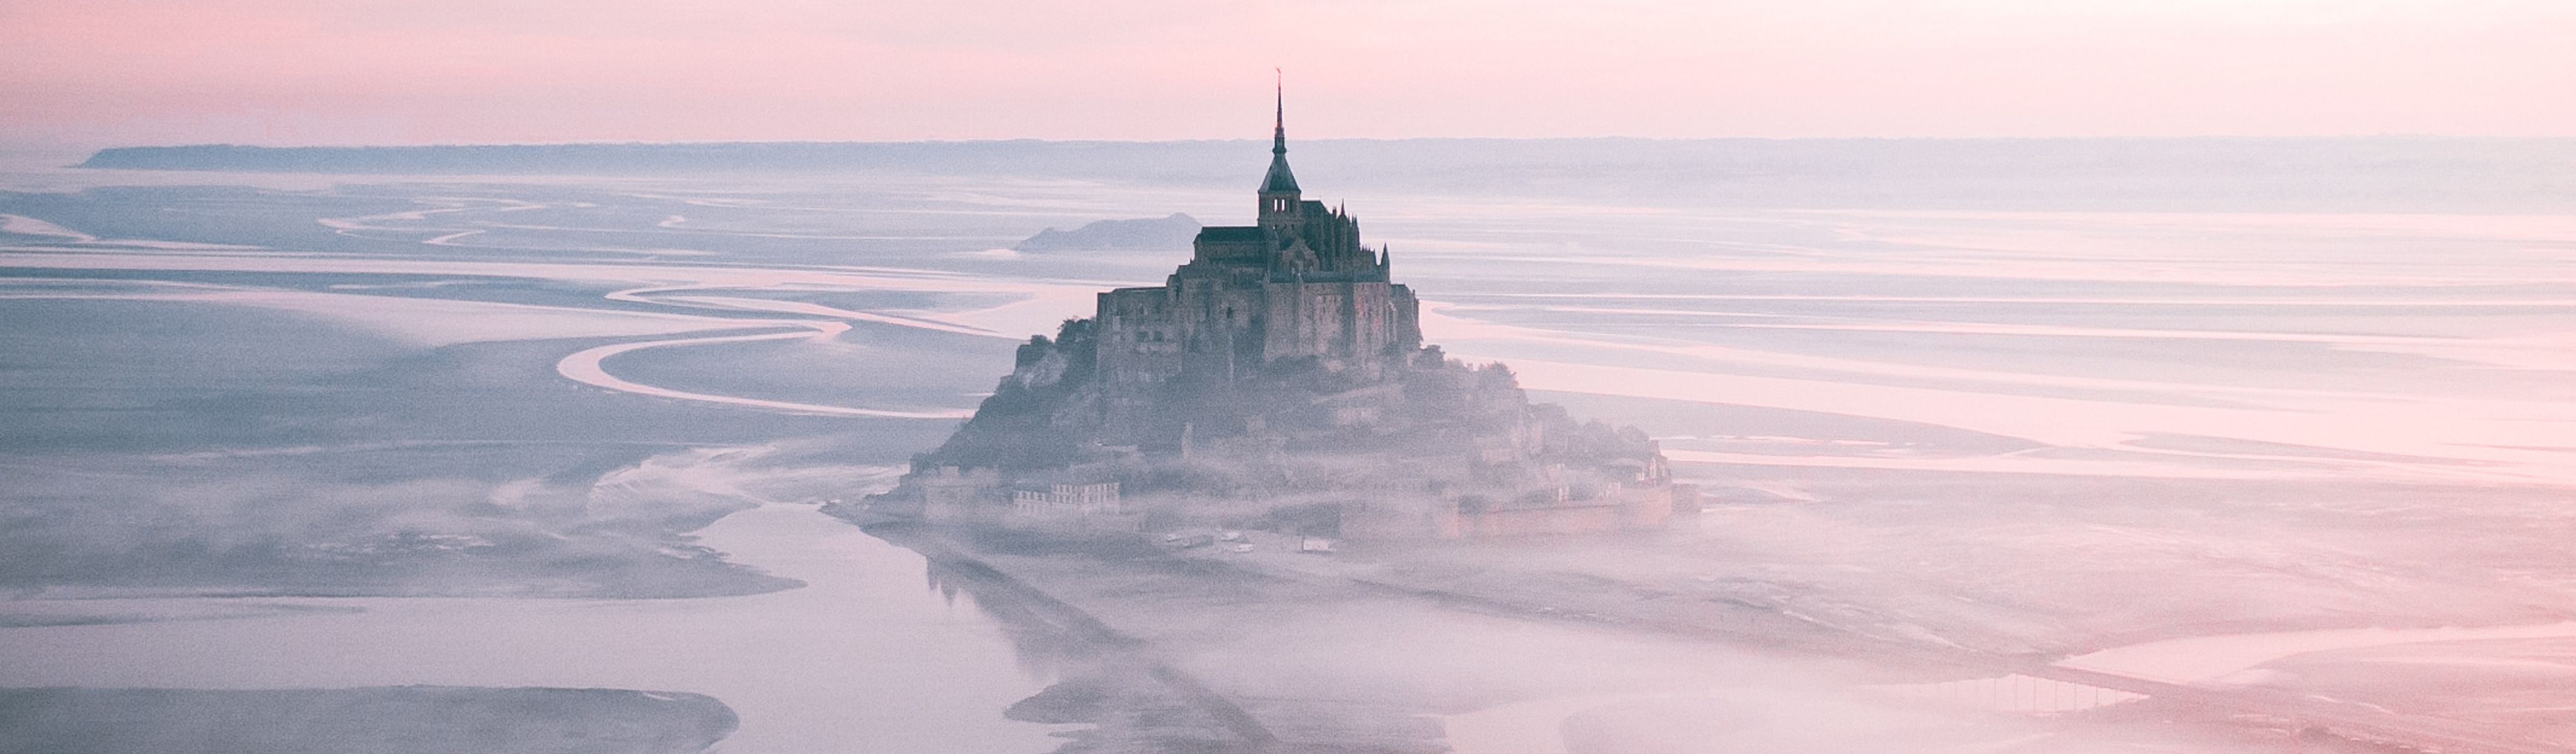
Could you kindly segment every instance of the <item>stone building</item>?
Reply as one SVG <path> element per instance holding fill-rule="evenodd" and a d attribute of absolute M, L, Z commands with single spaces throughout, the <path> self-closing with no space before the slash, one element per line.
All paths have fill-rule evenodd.
<path fill-rule="evenodd" d="M 1503 365 L 1468 365 L 1423 344 L 1415 292 L 1392 281 L 1389 252 L 1363 243 L 1355 219 L 1304 196 L 1286 158 L 1283 107 L 1251 226 L 1201 228 L 1189 259 L 1158 285 L 1100 293 L 1094 317 L 1065 320 L 1053 337 L 1034 336 L 1016 352 L 1013 370 L 944 444 L 917 456 L 898 488 L 870 498 L 870 510 L 931 519 L 1086 529 L 1141 527 L 1148 522 L 1260 520 L 1277 530 L 1377 540 L 1594 533 L 1661 526 L 1678 508 L 1669 469 L 1652 439 L 1636 429 L 1579 421 L 1559 406 L 1534 404 Z"/>
<path fill-rule="evenodd" d="M 1152 441 L 1152 413 L 1180 385 L 1222 385 L 1237 382 L 1285 360 L 1312 359 L 1321 369 L 1372 381 L 1404 363 L 1421 349 L 1417 299 L 1409 288 L 1390 281 L 1391 259 L 1387 250 L 1362 244 L 1356 219 L 1321 202 L 1305 200 L 1286 159 L 1283 103 L 1274 132 L 1273 158 L 1257 193 L 1256 225 L 1203 228 L 1193 243 L 1193 257 L 1158 286 L 1118 289 L 1098 294 L 1096 364 L 1104 389 L 1104 440 L 1116 445 Z"/>

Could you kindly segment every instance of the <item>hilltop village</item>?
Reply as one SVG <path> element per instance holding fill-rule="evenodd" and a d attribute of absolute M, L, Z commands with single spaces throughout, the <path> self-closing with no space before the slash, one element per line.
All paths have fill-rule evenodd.
<path fill-rule="evenodd" d="M 1283 108 L 1252 226 L 1201 228 L 1191 256 L 1160 285 L 1101 292 L 1094 317 L 1066 320 L 1052 337 L 1040 334 L 1018 348 L 1014 370 L 942 446 L 917 456 L 897 487 L 868 501 L 872 512 L 945 521 L 1147 529 L 1206 524 L 1358 539 L 1417 539 L 1598 532 L 1659 526 L 1676 512 L 1676 489 L 1657 446 L 1638 430 L 1577 421 L 1554 404 L 1532 404 L 1504 365 L 1468 366 L 1421 342 L 1416 294 L 1393 279 L 1390 251 L 1365 245 L 1354 217 L 1304 196 L 1287 162 Z M 1697 509 L 1685 485 L 1681 509 Z"/>

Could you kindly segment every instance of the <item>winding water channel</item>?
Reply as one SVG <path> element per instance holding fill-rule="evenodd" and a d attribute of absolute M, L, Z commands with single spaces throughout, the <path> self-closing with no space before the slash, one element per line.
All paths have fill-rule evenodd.
<path fill-rule="evenodd" d="M 406 685 L 601 687 L 698 692 L 715 696 L 739 713 L 742 728 L 718 746 L 722 752 L 893 751 L 1044 752 L 1062 742 L 1047 735 L 1059 727 L 1006 721 L 1000 711 L 1051 682 L 1018 661 L 1007 637 L 964 593 L 944 595 L 925 586 L 925 559 L 802 505 L 773 503 L 728 516 L 699 533 L 701 543 L 730 553 L 732 559 L 807 582 L 804 588 L 741 597 L 653 600 L 570 600 L 490 598 L 379 598 L 258 600 L 263 603 L 361 609 L 246 618 L 0 629 L 0 686 L 167 687 L 225 689 Z M 133 606 L 158 613 L 238 600 L 192 599 Z"/>

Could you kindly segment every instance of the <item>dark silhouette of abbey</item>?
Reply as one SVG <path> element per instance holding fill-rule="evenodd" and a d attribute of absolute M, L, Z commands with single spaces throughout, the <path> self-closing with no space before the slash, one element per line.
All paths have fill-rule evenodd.
<path fill-rule="evenodd" d="M 1417 300 L 1408 287 L 1391 282 L 1390 252 L 1362 244 L 1356 219 L 1321 202 L 1305 200 L 1286 159 L 1283 100 L 1277 115 L 1271 164 L 1259 188 L 1256 226 L 1204 227 L 1193 242 L 1193 259 L 1177 269 L 1163 286 L 1117 289 L 1098 296 L 1097 362 L 1105 392 L 1105 443 L 1155 445 L 1165 422 L 1155 421 L 1160 398 L 1174 381 L 1238 381 L 1277 362 L 1310 359 L 1322 370 L 1376 380 L 1413 357 L 1421 347 Z"/>
<path fill-rule="evenodd" d="M 1533 405 L 1502 365 L 1469 366 L 1422 342 L 1415 293 L 1391 279 L 1391 254 L 1362 243 L 1356 219 L 1305 197 L 1287 161 L 1283 101 L 1253 226 L 1201 228 L 1191 256 L 1160 285 L 1101 292 L 1093 318 L 1067 320 L 1053 338 L 1039 335 L 1020 347 L 1013 372 L 944 445 L 918 457 L 897 489 L 871 499 L 870 510 L 901 515 L 1048 525 L 1073 515 L 1085 526 L 1148 527 L 1147 517 L 1163 522 L 1279 522 L 1292 510 L 1296 529 L 1352 536 L 1413 537 L 1597 531 L 1660 524 L 1676 507 L 1668 470 L 1654 443 L 1634 429 L 1578 422 L 1554 405 Z"/>

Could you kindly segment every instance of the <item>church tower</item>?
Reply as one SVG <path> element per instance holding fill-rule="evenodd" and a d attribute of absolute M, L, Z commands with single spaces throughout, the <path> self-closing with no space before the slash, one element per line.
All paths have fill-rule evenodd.
<path fill-rule="evenodd" d="M 1284 125 L 1284 84 L 1278 93 L 1272 160 L 1258 193 L 1260 207 L 1257 214 L 1259 227 L 1269 232 L 1270 238 L 1295 238 L 1300 236 L 1303 214 L 1300 206 L 1301 192 L 1285 158 L 1286 153 Z"/>

